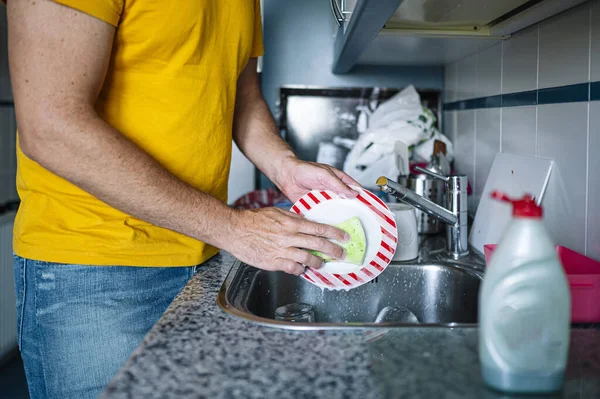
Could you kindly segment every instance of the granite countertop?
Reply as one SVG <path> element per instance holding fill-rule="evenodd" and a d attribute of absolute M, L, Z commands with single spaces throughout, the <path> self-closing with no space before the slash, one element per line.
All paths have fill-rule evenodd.
<path fill-rule="evenodd" d="M 289 331 L 260 326 L 229 316 L 217 306 L 216 297 L 220 287 L 235 259 L 230 254 L 222 253 L 200 267 L 196 275 L 178 296 L 108 386 L 102 398 L 328 398 L 501 398 L 505 396 L 486 389 L 480 376 L 477 348 L 477 328 L 457 329 L 408 328 L 399 330 L 389 330 L 378 338 L 366 331 Z M 600 329 L 572 329 L 569 365 L 564 392 L 555 397 L 586 398 L 600 397 Z"/>

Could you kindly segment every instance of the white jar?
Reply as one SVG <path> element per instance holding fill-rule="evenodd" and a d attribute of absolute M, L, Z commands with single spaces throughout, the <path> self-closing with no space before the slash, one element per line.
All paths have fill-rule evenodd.
<path fill-rule="evenodd" d="M 398 237 L 398 241 L 396 251 L 391 261 L 406 261 L 415 259 L 418 257 L 419 247 L 419 240 L 417 228 L 417 222 L 415 208 L 409 205 L 401 203 L 388 203 L 387 206 L 394 215 L 397 227 Z"/>

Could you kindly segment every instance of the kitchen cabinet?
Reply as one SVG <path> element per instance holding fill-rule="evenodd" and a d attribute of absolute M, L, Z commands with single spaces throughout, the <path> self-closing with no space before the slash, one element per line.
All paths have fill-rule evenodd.
<path fill-rule="evenodd" d="M 586 1 L 581 0 L 414 0 L 331 0 L 332 13 L 339 26 L 334 49 L 333 72 L 339 74 L 349 73 L 358 64 L 376 65 L 444 65 L 458 60 L 510 38 L 511 34 Z"/>

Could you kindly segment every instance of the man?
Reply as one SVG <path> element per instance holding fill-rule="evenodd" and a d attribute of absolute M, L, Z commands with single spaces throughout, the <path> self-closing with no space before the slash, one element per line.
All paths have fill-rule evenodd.
<path fill-rule="evenodd" d="M 247 263 L 266 269 L 301 274 L 305 265 L 320 267 L 321 261 L 304 249 L 313 249 L 343 259 L 343 250 L 329 241 L 348 239 L 342 231 L 329 226 L 309 222 L 291 213 L 275 209 L 237 211 L 225 206 L 232 137 L 245 155 L 293 201 L 311 189 L 331 189 L 349 197 L 357 194 L 346 186 L 355 182 L 337 169 L 298 160 L 282 140 L 261 94 L 256 72 L 256 59 L 262 52 L 259 0 L 8 0 L 9 58 L 19 132 L 17 186 L 22 201 L 15 225 L 14 248 L 20 347 L 32 398 L 84 398 L 97 396 L 193 273 L 193 267 L 214 256 L 221 247 Z"/>

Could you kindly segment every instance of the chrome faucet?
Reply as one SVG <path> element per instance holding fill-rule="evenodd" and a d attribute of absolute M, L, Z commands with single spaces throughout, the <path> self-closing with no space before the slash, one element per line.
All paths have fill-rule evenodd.
<path fill-rule="evenodd" d="M 378 179 L 376 183 L 382 191 L 392 195 L 400 201 L 416 207 L 430 215 L 434 216 L 442 220 L 447 226 L 447 254 L 454 259 L 458 259 L 469 255 L 468 244 L 468 230 L 467 221 L 468 217 L 467 200 L 467 186 L 468 184 L 466 175 L 456 175 L 444 176 L 420 167 L 416 167 L 417 170 L 428 175 L 433 178 L 441 180 L 446 183 L 447 200 L 448 209 L 426 199 L 404 186 L 383 176 Z"/>

